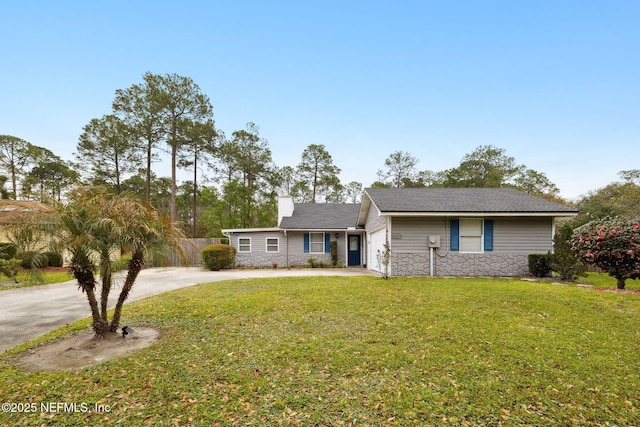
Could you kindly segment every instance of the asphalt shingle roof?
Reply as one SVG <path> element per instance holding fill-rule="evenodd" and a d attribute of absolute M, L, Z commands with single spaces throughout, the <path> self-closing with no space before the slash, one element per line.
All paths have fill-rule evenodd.
<path fill-rule="evenodd" d="M 564 213 L 577 213 L 576 209 L 516 190 L 508 188 L 385 188 L 381 189 L 367 188 L 366 192 L 381 212 L 475 212 L 549 213 L 553 212 Z"/>
<path fill-rule="evenodd" d="M 286 229 L 346 229 L 349 227 L 356 227 L 360 206 L 360 204 L 315 203 L 295 203 L 292 217 L 283 217 L 279 228 Z"/>

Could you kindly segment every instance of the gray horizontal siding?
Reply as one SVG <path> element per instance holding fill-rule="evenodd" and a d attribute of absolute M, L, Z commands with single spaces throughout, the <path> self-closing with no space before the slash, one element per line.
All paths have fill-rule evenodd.
<path fill-rule="evenodd" d="M 535 217 L 515 218 L 489 218 L 494 220 L 494 253 L 545 253 L 552 249 L 552 219 Z M 409 253 L 428 252 L 427 238 L 431 235 L 439 235 L 441 240 L 440 251 L 448 249 L 449 231 L 448 218 L 394 217 L 392 221 L 391 232 L 391 250 L 398 253 Z"/>
<path fill-rule="evenodd" d="M 547 218 L 530 217 L 526 218 L 499 218 L 494 221 L 494 252 L 515 252 L 538 253 L 545 253 L 552 249 L 553 242 L 552 229 L 552 218 Z"/>
<path fill-rule="evenodd" d="M 262 253 L 266 253 L 266 238 L 279 238 L 279 251 L 283 253 L 283 244 L 285 244 L 285 238 L 283 232 L 257 232 L 253 233 L 249 232 L 250 233 L 242 233 L 230 236 L 230 245 L 234 246 L 237 249 L 239 249 L 239 238 L 251 238 L 251 252 Z"/>
<path fill-rule="evenodd" d="M 365 230 L 368 232 L 372 232 L 380 229 L 386 227 L 386 220 L 375 206 L 371 205 L 367 214 L 367 217 L 365 225 Z"/>
<path fill-rule="evenodd" d="M 236 264 L 246 266 L 271 266 L 274 262 L 281 266 L 290 266 L 307 265 L 310 258 L 327 263 L 331 262 L 330 253 L 312 253 L 304 252 L 304 231 L 288 231 L 286 236 L 281 232 L 245 232 L 230 236 L 230 244 L 239 250 L 239 238 L 251 238 L 251 252 L 237 252 L 236 257 Z M 338 240 L 338 260 L 346 264 L 346 249 L 345 232 L 339 231 L 337 240 L 335 236 L 336 232 L 329 232 L 332 241 Z M 268 238 L 279 238 L 279 252 L 266 252 L 266 242 Z"/>
<path fill-rule="evenodd" d="M 446 247 L 446 218 L 424 218 L 398 217 L 392 219 L 391 232 L 391 245 L 392 251 L 400 253 L 411 253 L 428 251 L 428 245 L 427 241 L 429 236 L 440 235 L 442 250 Z"/>

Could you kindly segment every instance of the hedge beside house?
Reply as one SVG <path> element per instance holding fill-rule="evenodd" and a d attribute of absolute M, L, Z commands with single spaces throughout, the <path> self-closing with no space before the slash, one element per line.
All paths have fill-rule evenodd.
<path fill-rule="evenodd" d="M 532 274 L 537 277 L 544 277 L 548 276 L 551 272 L 551 254 L 528 254 L 528 263 L 529 269 Z"/>
<path fill-rule="evenodd" d="M 203 265 L 208 269 L 214 271 L 226 268 L 230 268 L 234 266 L 236 253 L 236 248 L 232 246 L 223 244 L 213 244 L 203 248 L 201 254 L 201 260 Z"/>

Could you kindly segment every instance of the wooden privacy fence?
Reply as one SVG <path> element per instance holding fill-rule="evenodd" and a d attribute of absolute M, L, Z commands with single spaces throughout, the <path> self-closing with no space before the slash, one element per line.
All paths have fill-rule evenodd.
<path fill-rule="evenodd" d="M 208 245 L 221 243 L 222 238 L 191 238 L 187 239 L 182 239 L 181 245 L 185 253 L 186 253 L 189 264 L 188 266 L 195 267 L 200 266 L 201 254 L 201 250 Z M 166 266 L 171 266 L 175 267 L 179 266 L 184 267 L 185 265 L 177 254 L 170 254 L 167 255 Z"/>

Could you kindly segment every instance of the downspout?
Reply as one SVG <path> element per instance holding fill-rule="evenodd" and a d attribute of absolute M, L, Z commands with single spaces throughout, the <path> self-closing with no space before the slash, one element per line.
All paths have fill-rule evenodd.
<path fill-rule="evenodd" d="M 285 263 L 287 268 L 289 268 L 289 251 L 288 242 L 287 229 L 283 230 L 285 238 L 286 245 L 285 246 L 286 250 L 285 251 Z"/>

